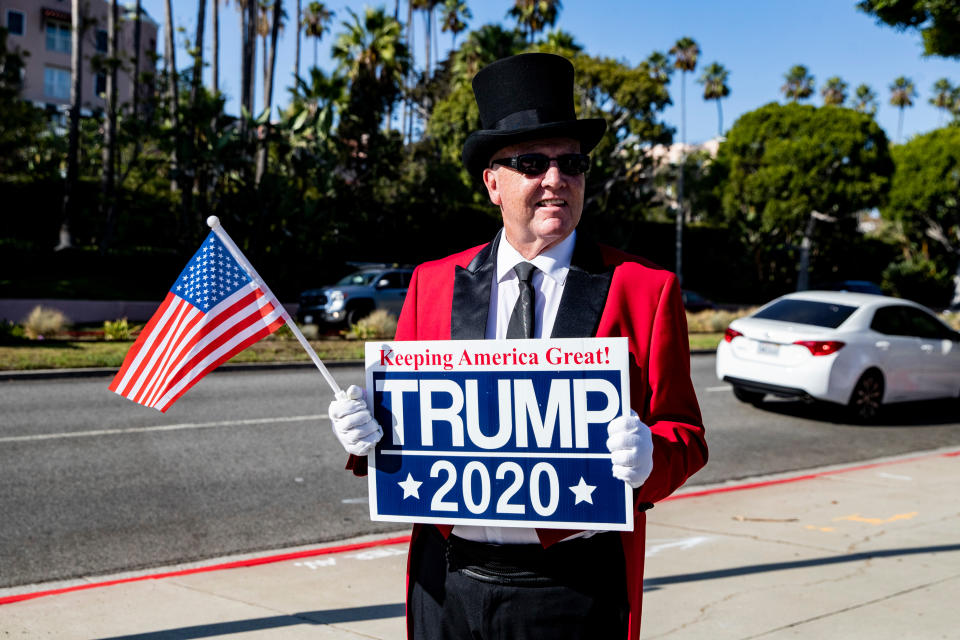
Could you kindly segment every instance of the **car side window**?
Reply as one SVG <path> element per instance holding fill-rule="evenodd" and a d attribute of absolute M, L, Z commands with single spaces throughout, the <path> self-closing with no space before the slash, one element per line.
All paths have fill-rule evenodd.
<path fill-rule="evenodd" d="M 873 330 L 886 335 L 908 335 L 905 331 L 905 326 L 904 317 L 902 311 L 905 308 L 901 306 L 888 306 L 877 309 L 870 326 Z"/>
<path fill-rule="evenodd" d="M 388 272 L 381 277 L 377 284 L 379 288 L 396 289 L 403 288 L 404 286 L 402 274 L 399 272 Z"/>
<path fill-rule="evenodd" d="M 939 339 L 947 337 L 947 333 L 944 329 L 940 322 L 928 314 L 918 309 L 908 308 L 905 311 L 908 335 L 928 339 Z"/>

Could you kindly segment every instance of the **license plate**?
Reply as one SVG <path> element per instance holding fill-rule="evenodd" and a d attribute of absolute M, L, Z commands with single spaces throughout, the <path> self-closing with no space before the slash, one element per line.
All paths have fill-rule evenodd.
<path fill-rule="evenodd" d="M 777 355 L 779 351 L 779 345 L 775 343 L 765 342 L 757 342 L 757 352 L 760 354 Z"/>

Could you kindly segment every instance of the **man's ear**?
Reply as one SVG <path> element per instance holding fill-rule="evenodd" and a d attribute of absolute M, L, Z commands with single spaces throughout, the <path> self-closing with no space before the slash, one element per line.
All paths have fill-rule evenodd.
<path fill-rule="evenodd" d="M 499 186 L 496 173 L 492 168 L 487 168 L 483 170 L 482 179 L 487 189 L 489 197 L 492 203 L 498 206 L 502 204 L 499 192 Z"/>

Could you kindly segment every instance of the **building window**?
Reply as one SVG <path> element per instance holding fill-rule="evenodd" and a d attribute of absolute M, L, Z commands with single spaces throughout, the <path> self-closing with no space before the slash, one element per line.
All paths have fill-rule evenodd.
<path fill-rule="evenodd" d="M 103 53 L 108 53 L 108 32 L 105 30 L 97 30 L 96 34 L 95 45 L 96 51 Z"/>
<path fill-rule="evenodd" d="M 71 27 L 62 23 L 54 22 L 48 22 L 45 29 L 46 33 L 46 50 L 67 53 L 71 52 Z"/>
<path fill-rule="evenodd" d="M 106 72 L 98 72 L 95 77 L 95 94 L 99 96 L 106 93 L 107 77 Z"/>
<path fill-rule="evenodd" d="M 70 96 L 71 74 L 69 70 L 62 69 L 54 67 L 46 67 L 44 71 L 44 92 L 47 97 L 64 100 L 69 100 Z"/>
<path fill-rule="evenodd" d="M 8 31 L 11 35 L 23 35 L 25 28 L 25 17 L 22 12 L 8 9 L 6 23 Z"/>

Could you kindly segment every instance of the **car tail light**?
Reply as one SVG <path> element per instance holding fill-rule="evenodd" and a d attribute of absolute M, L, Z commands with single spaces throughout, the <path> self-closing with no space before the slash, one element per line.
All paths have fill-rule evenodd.
<path fill-rule="evenodd" d="M 736 337 L 744 335 L 740 332 L 728 327 L 725 332 L 724 337 L 724 341 L 730 342 Z"/>
<path fill-rule="evenodd" d="M 833 354 L 843 347 L 845 343 L 838 341 L 797 341 L 792 344 L 794 344 L 807 347 L 813 356 L 821 356 Z"/>

